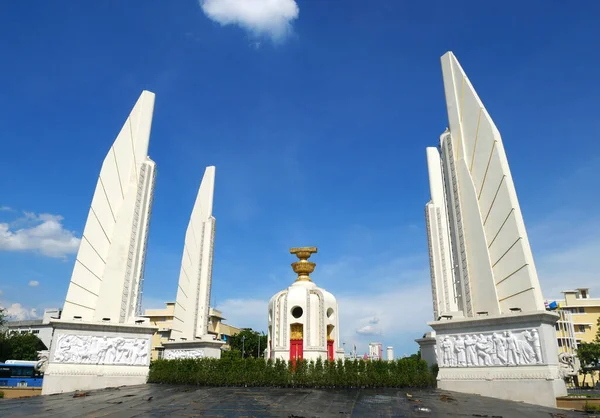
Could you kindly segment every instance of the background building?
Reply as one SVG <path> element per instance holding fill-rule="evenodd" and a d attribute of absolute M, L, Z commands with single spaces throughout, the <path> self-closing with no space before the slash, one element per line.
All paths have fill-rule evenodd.
<path fill-rule="evenodd" d="M 165 302 L 165 309 L 146 309 L 143 316 L 149 319 L 150 323 L 159 328 L 152 338 L 152 346 L 151 359 L 155 360 L 162 357 L 164 348 L 163 343 L 168 342 L 171 338 L 172 325 L 174 314 L 175 302 Z M 216 340 L 225 341 L 224 349 L 229 349 L 227 342 L 230 337 L 239 333 L 240 329 L 227 324 L 223 323 L 225 319 L 220 311 L 210 308 L 208 326 L 208 333 L 216 336 Z"/>
<path fill-rule="evenodd" d="M 6 323 L 6 327 L 9 334 L 23 334 L 30 333 L 36 335 L 44 344 L 49 349 L 53 333 L 53 328 L 49 321 L 53 319 L 59 319 L 63 310 L 55 308 L 56 309 L 46 309 L 42 318 L 40 319 L 27 320 L 9 321 Z"/>
<path fill-rule="evenodd" d="M 372 360 L 383 360 L 383 356 L 382 343 L 380 342 L 373 342 L 369 343 L 369 359 Z"/>
<path fill-rule="evenodd" d="M 598 328 L 597 322 L 600 317 L 600 298 L 592 298 L 588 288 L 579 288 L 574 290 L 569 290 L 563 291 L 564 299 L 557 302 L 560 307 L 560 311 L 567 312 L 571 314 L 574 331 L 575 339 L 577 343 L 586 342 L 592 342 L 595 338 Z M 562 346 L 559 339 L 559 348 Z"/>

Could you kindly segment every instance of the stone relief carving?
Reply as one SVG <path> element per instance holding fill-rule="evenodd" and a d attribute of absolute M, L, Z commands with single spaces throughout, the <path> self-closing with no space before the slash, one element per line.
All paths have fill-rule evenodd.
<path fill-rule="evenodd" d="M 165 350 L 164 355 L 164 359 L 170 360 L 171 359 L 182 359 L 197 358 L 201 358 L 205 357 L 204 350 L 200 349 L 175 349 L 171 350 Z"/>
<path fill-rule="evenodd" d="M 442 336 L 438 337 L 439 362 L 440 367 L 479 367 L 502 366 L 513 366 L 539 364 L 543 363 L 540 338 L 536 328 L 522 331 L 499 331 L 482 334 L 466 334 L 451 336 Z"/>
<path fill-rule="evenodd" d="M 149 347 L 147 339 L 137 338 L 111 337 L 65 334 L 58 337 L 53 361 L 60 363 L 89 364 L 124 365 L 148 365 L 149 356 Z"/>
<path fill-rule="evenodd" d="M 577 375 L 580 368 L 579 360 L 575 355 L 568 353 L 564 352 L 559 354 L 558 359 L 559 359 L 560 373 L 562 378 L 566 378 L 571 377 Z"/>

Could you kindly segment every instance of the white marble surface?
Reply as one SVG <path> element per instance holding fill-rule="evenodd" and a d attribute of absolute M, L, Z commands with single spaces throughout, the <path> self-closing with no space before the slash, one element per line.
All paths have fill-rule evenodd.
<path fill-rule="evenodd" d="M 201 358 L 221 358 L 222 349 L 221 349 L 224 344 L 222 341 L 212 340 L 213 335 L 207 335 L 204 340 L 171 342 L 163 343 L 164 350 L 163 355 L 163 359 Z"/>
<path fill-rule="evenodd" d="M 49 352 L 49 356 L 45 371 L 42 390 L 43 395 L 81 390 L 96 389 L 111 386 L 133 385 L 145 383 L 149 368 L 152 335 L 157 328 L 146 325 L 126 325 L 57 320 L 51 322 L 54 328 L 54 337 Z"/>
<path fill-rule="evenodd" d="M 427 153 L 431 198 L 426 207 L 434 317 L 438 318 L 445 315 L 475 317 L 482 311 L 490 315 L 507 314 L 517 307 L 523 312 L 544 311 L 544 305 L 541 289 L 518 200 L 501 136 L 466 75 L 452 52 L 447 52 L 441 59 L 449 127 L 441 136 L 439 148 L 428 148 Z"/>
<path fill-rule="evenodd" d="M 328 359 L 327 339 L 328 326 L 333 328 L 330 336 L 334 342 L 334 358 L 343 358 L 343 352 L 340 341 L 338 304 L 333 294 L 319 287 L 312 281 L 296 281 L 288 288 L 275 294 L 268 303 L 268 337 L 269 345 L 268 349 L 269 357 L 274 360 L 279 358 L 286 361 L 290 360 L 290 330 L 292 324 L 301 324 L 303 331 L 303 358 L 307 360 Z M 292 309 L 299 307 L 303 313 L 296 319 L 292 314 Z"/>
<path fill-rule="evenodd" d="M 206 167 L 191 214 L 186 232 L 182 257 L 171 336 L 177 342 L 183 339 L 189 341 L 208 334 L 209 307 L 212 282 L 212 271 L 216 221 L 212 214 L 215 182 L 215 166 Z"/>
<path fill-rule="evenodd" d="M 103 161 L 87 218 L 61 317 L 67 320 L 80 319 L 84 321 L 108 321 L 114 323 L 127 323 L 133 317 L 139 314 L 145 255 L 155 176 L 155 164 L 147 156 L 155 98 L 154 93 L 143 91 Z"/>
<path fill-rule="evenodd" d="M 445 320 L 430 322 L 429 325 L 436 331 L 435 344 L 439 367 L 438 380 L 438 387 L 444 389 L 478 394 L 548 406 L 556 406 L 555 397 L 567 395 L 564 379 L 564 366 L 559 363 L 558 350 L 554 325 L 558 317 L 555 313 L 545 312 L 535 313 L 522 313 L 480 318 L 469 318 L 458 320 Z"/>

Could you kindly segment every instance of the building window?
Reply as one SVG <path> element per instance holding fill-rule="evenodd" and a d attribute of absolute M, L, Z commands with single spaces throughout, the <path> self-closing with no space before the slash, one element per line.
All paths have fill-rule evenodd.
<path fill-rule="evenodd" d="M 563 347 L 563 341 L 562 339 L 558 339 L 558 345 L 559 347 Z"/>
<path fill-rule="evenodd" d="M 39 334 L 39 330 L 32 330 L 32 334 Z"/>
<path fill-rule="evenodd" d="M 581 290 L 581 298 L 585 298 L 583 299 L 587 298 L 587 291 L 585 290 Z"/>
<path fill-rule="evenodd" d="M 292 308 L 291 313 L 294 318 L 299 318 L 301 317 L 303 313 L 303 309 L 301 307 L 297 306 L 296 306 Z"/>
<path fill-rule="evenodd" d="M 576 328 L 576 332 L 584 333 L 585 331 L 585 325 L 576 325 L 575 328 Z"/>
<path fill-rule="evenodd" d="M 585 313 L 585 308 L 583 307 L 579 307 L 578 309 L 578 313 Z"/>

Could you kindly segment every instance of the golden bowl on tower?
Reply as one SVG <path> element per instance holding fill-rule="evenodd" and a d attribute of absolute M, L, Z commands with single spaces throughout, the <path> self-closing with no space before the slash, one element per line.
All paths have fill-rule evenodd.
<path fill-rule="evenodd" d="M 311 281 L 309 274 L 313 272 L 316 266 L 316 263 L 308 261 L 308 259 L 313 253 L 317 253 L 317 247 L 300 247 L 298 248 L 291 248 L 290 251 L 291 254 L 295 254 L 300 260 L 291 264 L 293 271 L 299 275 L 296 281 Z"/>

